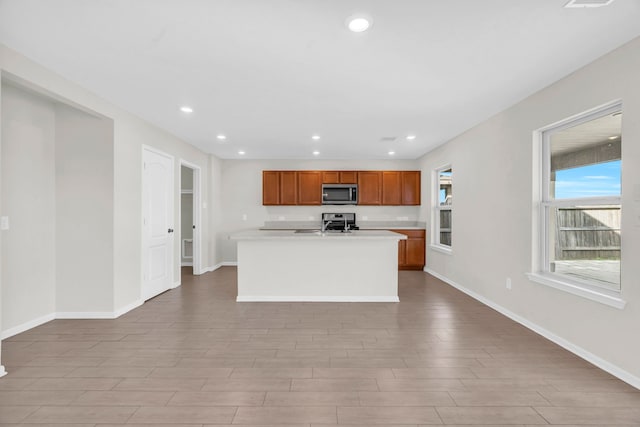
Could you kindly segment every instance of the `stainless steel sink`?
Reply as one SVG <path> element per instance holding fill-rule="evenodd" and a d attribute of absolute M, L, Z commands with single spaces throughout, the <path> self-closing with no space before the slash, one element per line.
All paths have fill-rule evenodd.
<path fill-rule="evenodd" d="M 352 232 L 350 231 L 344 232 L 340 230 L 327 230 L 323 232 L 321 230 L 315 229 L 298 229 L 294 231 L 294 233 L 299 234 L 312 234 L 316 235 L 335 234 L 347 234 Z"/>

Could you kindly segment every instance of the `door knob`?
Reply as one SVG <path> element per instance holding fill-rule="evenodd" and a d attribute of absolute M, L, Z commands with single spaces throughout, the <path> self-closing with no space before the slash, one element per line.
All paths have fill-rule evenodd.
<path fill-rule="evenodd" d="M 173 229 L 169 228 L 168 231 L 168 233 L 172 233 L 175 231 Z"/>

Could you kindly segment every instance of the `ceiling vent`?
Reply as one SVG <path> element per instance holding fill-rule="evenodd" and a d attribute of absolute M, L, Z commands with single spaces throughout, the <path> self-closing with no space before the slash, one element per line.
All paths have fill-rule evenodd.
<path fill-rule="evenodd" d="M 592 8 L 606 6 L 612 3 L 615 0 L 571 0 L 563 7 L 568 8 Z"/>
<path fill-rule="evenodd" d="M 385 136 L 387 137 L 383 137 L 379 140 L 382 142 L 394 142 L 397 138 L 398 137 Z"/>

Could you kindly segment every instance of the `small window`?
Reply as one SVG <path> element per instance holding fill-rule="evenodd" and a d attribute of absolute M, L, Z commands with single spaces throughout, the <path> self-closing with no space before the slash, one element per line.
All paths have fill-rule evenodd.
<path fill-rule="evenodd" d="M 579 286 L 604 289 L 616 292 L 620 291 L 621 232 L 620 226 L 621 212 L 622 113 L 621 104 L 574 119 L 543 132 L 543 173 L 541 209 L 541 272 L 564 282 Z"/>
<path fill-rule="evenodd" d="M 452 170 L 451 165 L 435 170 L 435 193 L 436 197 L 434 201 L 435 210 L 433 223 L 434 225 L 434 231 L 433 233 L 434 239 L 433 243 L 437 246 L 443 247 L 445 249 L 450 249 L 452 245 Z"/>

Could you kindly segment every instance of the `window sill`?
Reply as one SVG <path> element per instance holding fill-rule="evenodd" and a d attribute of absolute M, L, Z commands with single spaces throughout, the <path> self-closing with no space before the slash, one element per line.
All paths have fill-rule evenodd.
<path fill-rule="evenodd" d="M 610 306 L 619 309 L 624 309 L 626 302 L 625 300 L 621 298 L 620 293 L 612 291 L 608 292 L 603 289 L 593 289 L 566 281 L 557 279 L 556 277 L 540 273 L 527 273 L 526 275 L 531 281 L 573 294 L 584 298 Z"/>
<path fill-rule="evenodd" d="M 429 248 L 435 251 L 450 255 L 452 255 L 452 248 L 447 246 L 441 245 L 431 244 L 430 243 Z"/>

